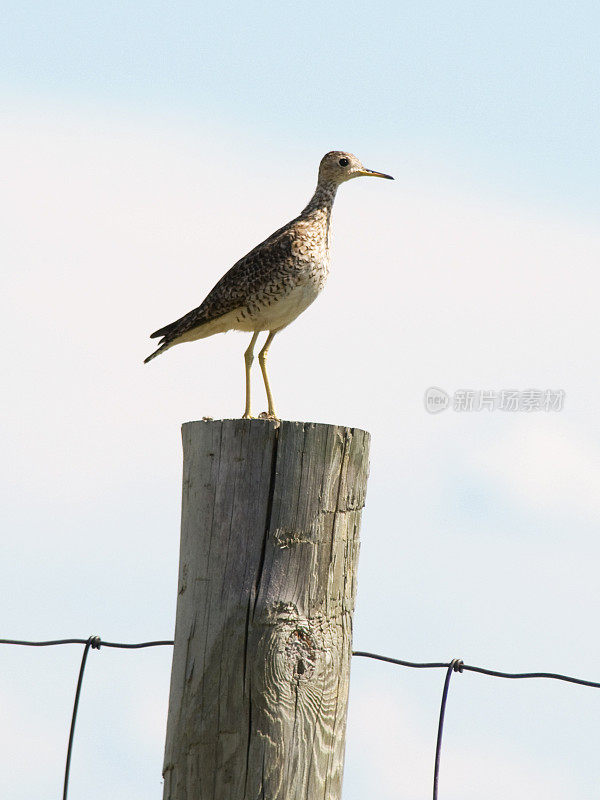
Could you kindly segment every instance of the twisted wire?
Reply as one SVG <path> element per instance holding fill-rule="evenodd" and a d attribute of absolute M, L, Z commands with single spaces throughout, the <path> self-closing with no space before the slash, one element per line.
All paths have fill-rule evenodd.
<path fill-rule="evenodd" d="M 353 651 L 351 655 L 416 669 L 446 669 L 440 709 L 434 766 L 433 789 L 433 800 L 437 800 L 444 720 L 451 676 L 453 672 L 472 672 L 507 679 L 553 679 L 594 688 L 600 688 L 600 682 L 592 681 L 554 672 L 532 672 L 512 673 L 465 664 L 461 659 L 453 659 L 449 662 L 413 662 L 365 651 Z M 103 647 L 123 649 L 140 649 L 161 646 L 173 646 L 174 640 L 157 640 L 133 643 L 111 642 L 102 640 L 100 636 L 91 636 L 86 639 L 72 638 L 38 641 L 22 640 L 2 638 L 0 644 L 37 647 L 77 644 L 84 645 L 78 676 L 70 728 L 63 785 L 63 800 L 67 800 L 73 744 L 78 710 L 87 659 L 90 649 L 99 650 Z"/>

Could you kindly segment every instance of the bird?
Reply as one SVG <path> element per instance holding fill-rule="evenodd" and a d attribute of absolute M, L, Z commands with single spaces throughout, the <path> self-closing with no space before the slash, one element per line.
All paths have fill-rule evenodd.
<path fill-rule="evenodd" d="M 365 168 L 355 155 L 341 151 L 330 151 L 322 158 L 319 165 L 317 185 L 313 196 L 298 216 L 277 230 L 238 261 L 225 273 L 199 306 L 173 322 L 155 331 L 150 338 L 160 338 L 157 349 L 143 361 L 147 363 L 177 344 L 193 341 L 231 330 L 251 332 L 251 341 L 244 354 L 245 370 L 245 406 L 242 418 L 251 420 L 251 369 L 257 337 L 261 331 L 269 331 L 258 357 L 267 397 L 268 411 L 260 417 L 278 420 L 266 367 L 269 348 L 276 334 L 296 319 L 317 297 L 326 283 L 330 266 L 331 214 L 337 190 L 342 183 L 361 176 L 393 180 L 392 176 Z"/>

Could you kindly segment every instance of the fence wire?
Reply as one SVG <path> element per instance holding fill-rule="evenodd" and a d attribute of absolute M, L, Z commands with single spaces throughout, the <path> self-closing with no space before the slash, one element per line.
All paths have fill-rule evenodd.
<path fill-rule="evenodd" d="M 446 669 L 440 708 L 434 765 L 433 786 L 433 800 L 438 800 L 438 792 L 439 772 L 445 712 L 451 677 L 454 672 L 473 672 L 490 676 L 509 679 L 537 679 L 541 678 L 558 680 L 593 688 L 600 688 L 600 683 L 553 672 L 534 672 L 510 673 L 466 664 L 460 659 L 453 659 L 448 662 L 413 662 L 364 651 L 352 651 L 353 656 L 367 658 L 405 667 L 421 669 Z M 135 643 L 124 643 L 103 641 L 100 636 L 91 636 L 86 639 L 75 638 L 41 641 L 33 641 L 10 639 L 0 639 L 0 644 L 39 647 L 73 644 L 84 645 L 76 688 L 67 749 L 63 788 L 63 800 L 67 800 L 69 783 L 71 757 L 78 709 L 86 663 L 90 648 L 100 650 L 101 647 L 124 649 L 140 649 L 159 646 L 173 646 L 174 640 L 159 640 Z"/>
<path fill-rule="evenodd" d="M 78 677 L 71 720 L 64 775 L 63 790 L 63 800 L 67 800 L 68 794 L 71 759 L 77 715 L 83 680 L 89 650 L 104 647 L 124 649 L 138 649 L 175 644 L 173 640 L 160 640 L 137 643 L 121 643 L 104 641 L 98 636 L 91 636 L 86 639 L 80 639 L 76 638 L 44 641 L 34 641 L 7 639 L 0 639 L 0 644 L 41 647 L 71 644 L 83 644 L 84 646 Z"/>

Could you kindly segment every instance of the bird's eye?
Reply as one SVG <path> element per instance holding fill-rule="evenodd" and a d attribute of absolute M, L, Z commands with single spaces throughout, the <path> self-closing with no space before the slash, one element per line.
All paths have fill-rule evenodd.
<path fill-rule="evenodd" d="M 349 159 L 345 158 L 341 158 L 339 161 L 339 165 L 343 167 L 344 167 L 348 166 L 349 162 Z"/>

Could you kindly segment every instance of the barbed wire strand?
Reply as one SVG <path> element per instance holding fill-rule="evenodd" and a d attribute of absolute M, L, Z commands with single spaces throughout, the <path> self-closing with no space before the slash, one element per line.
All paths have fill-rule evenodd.
<path fill-rule="evenodd" d="M 512 679 L 522 679 L 539 678 L 554 679 L 594 688 L 600 688 L 600 683 L 558 673 L 544 672 L 510 673 L 464 664 L 461 659 L 454 659 L 449 662 L 412 662 L 365 651 L 353 651 L 351 655 L 418 669 L 443 668 L 447 670 L 443 689 L 438 726 L 434 767 L 433 800 L 438 800 L 439 769 L 445 712 L 451 676 L 453 672 L 469 671 L 491 676 Z M 99 636 L 91 636 L 86 639 L 73 638 L 56 640 L 36 641 L 9 639 L 0 639 L 0 644 L 39 647 L 72 644 L 80 644 L 84 645 L 78 678 L 72 715 L 66 761 L 63 791 L 63 800 L 67 800 L 72 750 L 77 715 L 87 658 L 90 648 L 99 650 L 102 646 L 111 648 L 128 649 L 139 649 L 158 646 L 174 645 L 174 640 L 159 640 L 135 643 L 104 642 Z"/>

